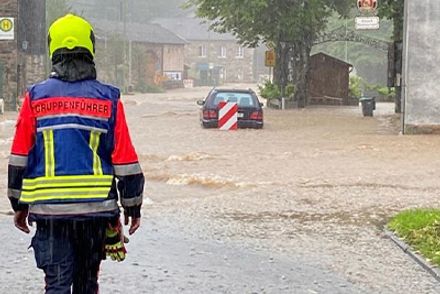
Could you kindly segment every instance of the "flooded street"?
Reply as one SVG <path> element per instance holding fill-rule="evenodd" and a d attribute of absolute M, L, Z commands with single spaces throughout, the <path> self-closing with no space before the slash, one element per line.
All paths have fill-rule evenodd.
<path fill-rule="evenodd" d="M 241 130 L 228 132 L 200 128 L 197 100 L 204 97 L 210 88 L 202 88 L 172 90 L 163 94 L 136 94 L 123 97 L 129 126 L 147 181 L 143 211 L 143 226 L 128 245 L 128 259 L 120 265 L 107 261 L 102 264 L 101 293 L 168 293 L 440 293 L 440 285 L 403 252 L 382 235 L 381 230 L 388 218 L 402 209 L 412 207 L 439 206 L 440 136 L 399 136 L 400 120 L 393 112 L 394 104 L 378 103 L 374 118 L 363 118 L 358 107 L 312 107 L 305 109 L 284 111 L 265 109 L 265 125 L 263 130 Z M 42 293 L 44 275 L 36 270 L 32 252 L 26 251 L 31 237 L 14 230 L 6 193 L 8 157 L 16 114 L 8 113 L 0 118 L 0 190 L 5 196 L 0 199 L 0 231 L 12 241 L 3 245 L 7 253 L 0 258 L 2 273 L 1 286 L 12 287 L 8 293 Z"/>

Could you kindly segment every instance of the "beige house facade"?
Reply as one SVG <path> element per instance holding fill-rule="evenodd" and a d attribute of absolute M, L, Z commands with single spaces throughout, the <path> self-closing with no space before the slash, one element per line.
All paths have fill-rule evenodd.
<path fill-rule="evenodd" d="M 104 21 L 92 20 L 97 36 L 97 60 L 96 60 L 99 77 L 106 82 L 114 84 L 127 90 L 137 90 L 141 91 L 148 87 L 169 85 L 171 81 L 177 84 L 184 79 L 184 48 L 186 41 L 157 24 L 126 23 L 125 26 L 119 22 Z"/>

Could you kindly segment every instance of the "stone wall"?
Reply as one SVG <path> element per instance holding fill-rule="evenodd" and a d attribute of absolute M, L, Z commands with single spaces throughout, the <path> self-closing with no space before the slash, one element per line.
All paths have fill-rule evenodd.
<path fill-rule="evenodd" d="M 23 83 L 20 85 L 19 90 L 23 90 L 30 85 L 41 81 L 46 78 L 46 74 L 45 63 L 46 63 L 45 56 L 41 55 L 30 55 L 32 54 L 27 55 L 21 54 L 19 61 L 22 66 L 18 67 L 23 69 L 23 74 L 21 75 L 23 78 Z"/>
<path fill-rule="evenodd" d="M 406 25 L 405 23 L 406 35 L 404 42 L 404 68 L 403 73 L 404 109 L 404 133 L 408 134 L 427 133 L 439 133 L 440 127 L 440 43 L 438 35 L 440 12 L 440 1 L 436 0 L 421 0 L 417 1 L 405 1 Z"/>
<path fill-rule="evenodd" d="M 18 58 L 18 95 L 21 96 L 27 87 L 46 78 L 48 70 L 46 70 L 47 38 L 45 19 L 46 10 L 45 8 L 45 0 L 34 1 L 20 0 L 18 2 L 19 17 L 17 25 L 18 37 L 17 36 L 19 53 Z"/>
<path fill-rule="evenodd" d="M 17 77 L 18 79 L 17 70 L 17 37 L 13 40 L 0 40 L 0 97 L 5 100 L 5 110 L 11 110 L 15 109 L 15 106 L 17 94 Z M 5 17 L 15 17 L 15 36 L 17 35 L 17 28 L 18 4 L 17 0 L 0 0 L 0 16 Z"/>
<path fill-rule="evenodd" d="M 19 12 L 19 0 L 0 0 L 0 17 L 13 17 L 15 26 L 15 36 L 14 40 L 0 40 L 0 98 L 5 99 L 5 106 L 6 110 L 15 110 L 18 102 L 18 97 L 22 96 L 25 89 L 29 85 L 42 80 L 46 76 L 45 63 L 45 58 L 41 51 L 45 50 L 41 46 L 41 42 L 37 42 L 33 39 L 46 39 L 45 33 L 40 38 L 41 32 L 41 26 L 44 26 L 44 22 L 42 23 L 41 19 L 34 18 L 31 23 L 25 13 L 26 11 Z M 23 1 L 20 9 L 29 8 Z M 18 36 L 21 28 L 21 32 L 26 32 L 26 35 Z M 27 23 L 22 21 L 19 17 L 27 19 Z M 20 47 L 17 40 L 21 40 Z M 44 19 L 44 14 L 40 17 Z"/>

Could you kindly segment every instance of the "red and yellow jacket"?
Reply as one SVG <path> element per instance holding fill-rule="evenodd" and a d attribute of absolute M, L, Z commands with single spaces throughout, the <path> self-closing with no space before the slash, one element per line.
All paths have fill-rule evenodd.
<path fill-rule="evenodd" d="M 128 216 L 139 217 L 143 197 L 144 177 L 134 148 L 131 141 L 122 104 L 119 98 L 121 94 L 117 88 L 103 84 L 94 79 L 74 82 L 66 82 L 53 77 L 29 88 L 17 121 L 16 130 L 8 167 L 8 197 L 15 211 L 29 208 L 30 219 L 53 217 L 63 217 L 111 215 L 119 213 L 118 199 Z"/>

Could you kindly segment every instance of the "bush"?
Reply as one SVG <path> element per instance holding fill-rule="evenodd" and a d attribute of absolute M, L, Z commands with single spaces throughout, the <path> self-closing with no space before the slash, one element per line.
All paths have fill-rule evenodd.
<path fill-rule="evenodd" d="M 147 85 L 147 92 L 145 93 L 164 93 L 165 91 L 162 87 L 155 85 Z"/>
<path fill-rule="evenodd" d="M 269 100 L 272 99 L 280 99 L 281 97 L 281 92 L 278 85 L 275 84 L 269 81 L 266 81 L 264 85 L 265 86 L 259 86 L 260 94 L 260 96 L 264 98 Z M 295 87 L 293 84 L 289 83 L 286 87 L 285 91 L 286 97 L 287 98 L 292 98 L 295 92 Z"/>
<path fill-rule="evenodd" d="M 161 93 L 165 92 L 164 89 L 159 86 L 155 85 L 149 85 L 144 82 L 141 82 L 136 85 L 135 90 L 141 93 Z"/>
<path fill-rule="evenodd" d="M 380 96 L 382 96 L 384 100 L 389 101 L 394 101 L 395 95 L 396 95 L 395 90 L 395 88 L 383 87 L 376 87 L 376 90 Z"/>
<path fill-rule="evenodd" d="M 281 97 L 281 93 L 278 86 L 269 81 L 266 81 L 264 85 L 265 86 L 259 86 L 260 94 L 260 96 L 266 99 L 278 99 Z"/>
<path fill-rule="evenodd" d="M 361 86 L 362 82 L 362 78 L 357 76 L 350 76 L 349 83 L 349 96 L 352 97 L 358 98 L 361 97 L 362 93 Z"/>

